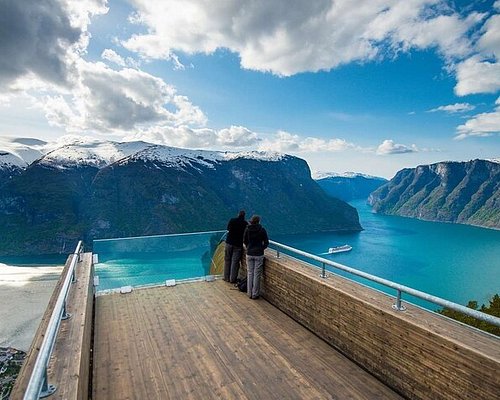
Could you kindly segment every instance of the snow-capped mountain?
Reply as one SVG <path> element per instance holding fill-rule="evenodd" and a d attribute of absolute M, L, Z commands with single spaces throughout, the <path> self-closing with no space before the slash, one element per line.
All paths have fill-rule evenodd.
<path fill-rule="evenodd" d="M 36 139 L 19 139 L 0 137 L 0 168 L 8 166 L 24 168 L 36 161 L 42 165 L 63 169 L 78 166 L 90 166 L 101 168 L 117 162 L 125 163 L 131 160 L 156 161 L 177 168 L 182 168 L 198 164 L 204 167 L 213 168 L 217 163 L 241 158 L 264 161 L 281 161 L 286 155 L 275 152 L 229 152 L 185 149 L 149 143 L 141 141 L 126 142 L 103 141 L 94 139 L 78 138 L 51 143 L 40 141 Z"/>
<path fill-rule="evenodd" d="M 341 199 L 345 201 L 349 201 L 357 199 L 367 199 L 370 194 L 379 187 L 388 181 L 384 178 L 372 176 L 360 173 L 349 172 L 341 173 L 327 173 L 323 172 L 314 174 L 316 182 L 321 186 L 326 193 L 333 197 Z"/>
<path fill-rule="evenodd" d="M 311 178 L 308 163 L 296 157 L 270 152 L 224 152 L 182 149 L 141 142 L 119 142 L 90 140 L 75 140 L 56 144 L 50 143 L 10 142 L 8 154 L 2 156 L 11 163 L 17 162 L 15 170 L 0 168 L 0 254 L 39 254 L 57 252 L 64 248 L 73 248 L 78 239 L 84 239 L 89 247 L 94 239 L 224 229 L 229 218 L 243 207 L 249 215 L 259 213 L 270 234 L 361 229 L 356 210 L 340 200 L 329 198 Z M 29 161 L 22 158 L 30 149 L 34 151 Z"/>
<path fill-rule="evenodd" d="M 0 168 L 11 168 L 15 167 L 20 168 L 24 168 L 42 156 L 46 151 L 47 142 L 36 139 L 28 138 L 20 138 L 4 137 L 0 136 Z"/>
<path fill-rule="evenodd" d="M 336 177 L 347 178 L 351 178 L 362 177 L 368 179 L 375 179 L 382 180 L 386 181 L 386 179 L 381 177 L 374 176 L 366 174 L 354 172 L 345 172 L 341 173 L 333 172 L 313 171 L 312 174 L 312 178 L 316 180 L 320 180 L 323 179 Z"/>

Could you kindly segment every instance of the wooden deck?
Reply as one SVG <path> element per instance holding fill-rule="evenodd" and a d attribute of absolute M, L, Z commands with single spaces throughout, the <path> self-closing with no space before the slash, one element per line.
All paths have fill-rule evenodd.
<path fill-rule="evenodd" d="M 96 297 L 94 344 L 93 399 L 343 399 L 398 399 L 402 398 L 365 371 L 344 357 L 319 338 L 264 300 L 252 300 L 223 281 L 183 284 L 176 286 L 137 290 L 130 294 L 115 294 Z"/>

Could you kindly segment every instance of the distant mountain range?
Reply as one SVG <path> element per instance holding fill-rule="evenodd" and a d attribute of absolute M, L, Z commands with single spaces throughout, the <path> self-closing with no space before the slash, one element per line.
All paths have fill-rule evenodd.
<path fill-rule="evenodd" d="M 324 191 L 331 196 L 345 201 L 349 201 L 357 199 L 367 199 L 370 194 L 378 188 L 387 182 L 387 179 L 353 172 L 346 172 L 342 174 L 332 173 L 316 173 L 315 180 Z"/>
<path fill-rule="evenodd" d="M 83 238 L 89 244 L 92 239 L 225 229 L 227 221 L 242 207 L 249 213 L 259 213 L 270 234 L 293 233 L 361 229 L 356 209 L 342 201 L 328 197 L 310 176 L 309 167 L 304 160 L 283 154 L 255 152 L 237 153 L 188 150 L 150 144 L 143 142 L 77 141 L 58 146 L 33 139 L 11 139 L 1 138 L 0 144 L 0 254 L 45 254 L 73 250 L 77 240 Z"/>
<path fill-rule="evenodd" d="M 375 211 L 380 213 L 398 215 L 434 221 L 453 222 L 495 228 L 500 228 L 500 163 L 495 160 L 477 160 L 466 162 L 442 162 L 429 165 L 422 165 L 412 169 L 404 169 L 398 172 L 395 177 L 370 195 L 369 202 Z"/>

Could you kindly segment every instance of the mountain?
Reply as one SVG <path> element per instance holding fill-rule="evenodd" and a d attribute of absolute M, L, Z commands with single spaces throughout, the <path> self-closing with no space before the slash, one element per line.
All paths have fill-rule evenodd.
<path fill-rule="evenodd" d="M 422 165 L 412 169 L 404 169 L 398 172 L 395 177 L 370 195 L 369 202 L 376 212 L 417 218 L 426 220 L 452 222 L 495 228 L 500 228 L 500 162 L 476 159 L 468 162 L 442 162 L 430 165 Z"/>
<path fill-rule="evenodd" d="M 57 147 L 46 147 L 47 152 L 27 166 L 0 164 L 0 171 L 4 171 L 0 183 L 0 254 L 45 254 L 71 250 L 82 237 L 89 246 L 93 238 L 108 238 L 225 229 L 227 221 L 242 207 L 248 212 L 262 215 L 263 224 L 271 234 L 345 230 L 361 230 L 356 209 L 341 201 L 328 197 L 310 176 L 309 167 L 304 160 L 283 154 L 258 152 L 235 153 L 188 150 L 137 142 L 120 143 L 95 141 L 79 141 Z"/>
<path fill-rule="evenodd" d="M 347 172 L 342 174 L 330 173 L 319 173 L 315 178 L 316 181 L 325 192 L 331 196 L 346 201 L 350 201 L 356 199 L 367 199 L 370 194 L 388 181 L 386 179 L 358 173 Z"/>

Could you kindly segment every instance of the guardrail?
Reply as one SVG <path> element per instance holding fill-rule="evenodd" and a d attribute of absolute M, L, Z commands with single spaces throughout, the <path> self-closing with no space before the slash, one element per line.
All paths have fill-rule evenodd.
<path fill-rule="evenodd" d="M 270 244 L 276 246 L 277 258 L 280 257 L 279 249 L 283 249 L 310 259 L 320 262 L 322 266 L 320 277 L 327 278 L 325 265 L 327 265 L 354 275 L 396 290 L 396 303 L 392 306 L 396 310 L 404 312 L 405 308 L 402 304 L 402 292 L 413 296 L 464 314 L 500 327 L 500 318 L 477 311 L 458 304 L 429 294 L 385 279 L 364 272 L 323 258 L 292 247 L 270 240 Z"/>
<path fill-rule="evenodd" d="M 35 400 L 49 396 L 55 392 L 56 386 L 48 383 L 47 374 L 48 363 L 52 352 L 59 328 L 61 320 L 67 319 L 72 316 L 66 312 L 66 301 L 71 283 L 76 282 L 76 277 L 75 270 L 77 262 L 80 261 L 80 256 L 83 250 L 83 242 L 79 241 L 74 253 L 73 257 L 57 299 L 45 333 L 44 338 L 37 356 L 30 379 L 23 398 L 25 400 Z"/>

